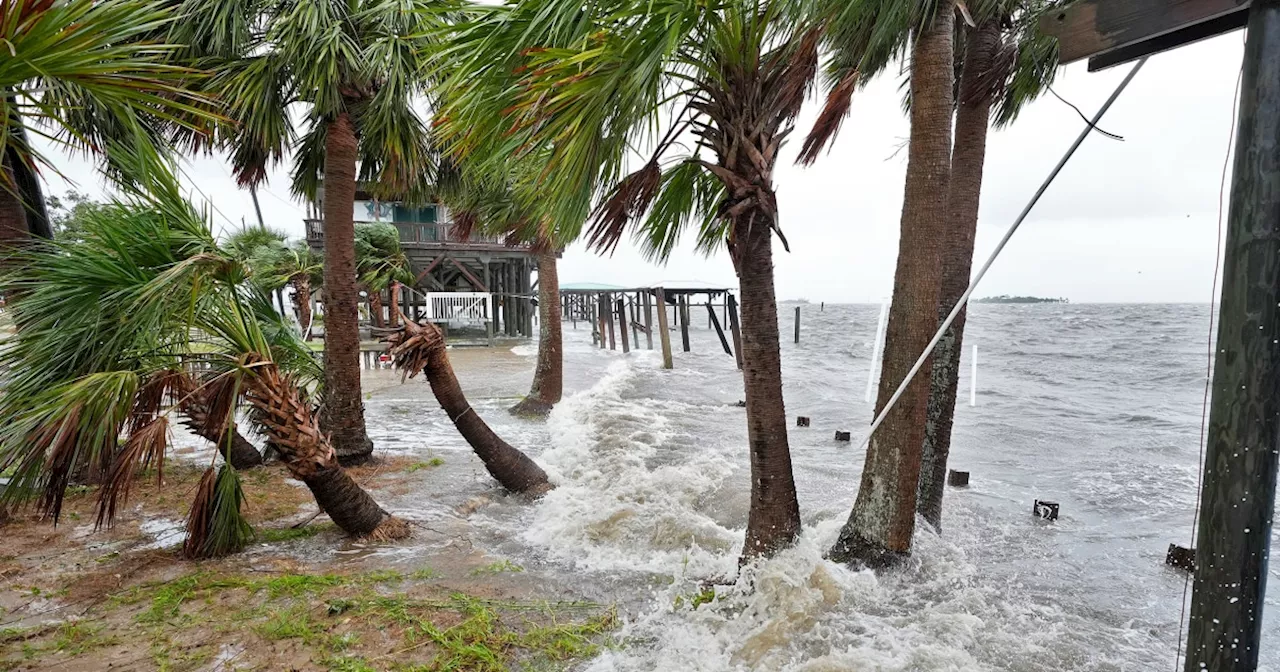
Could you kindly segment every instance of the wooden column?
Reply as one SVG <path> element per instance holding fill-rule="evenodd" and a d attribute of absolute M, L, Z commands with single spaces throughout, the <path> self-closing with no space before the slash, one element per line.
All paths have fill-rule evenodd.
<path fill-rule="evenodd" d="M 648 350 L 653 350 L 652 303 L 652 297 L 647 290 L 642 295 L 644 311 L 644 319 L 647 347 Z"/>
<path fill-rule="evenodd" d="M 1280 444 L 1280 290 L 1280 0 L 1253 0 L 1249 13 L 1228 223 L 1225 236 L 1221 296 L 1195 563 L 1194 584 L 1184 669 L 1190 672 L 1242 672 L 1255 670 L 1258 664 Z"/>
<path fill-rule="evenodd" d="M 800 323 L 801 309 L 799 305 L 795 309 L 794 332 L 794 342 L 798 344 L 800 341 Z"/>
<path fill-rule="evenodd" d="M 736 299 L 733 295 L 728 295 L 726 300 L 728 315 L 733 342 L 735 358 L 739 369 L 743 369 L 742 346 L 741 333 L 738 315 Z"/>
<path fill-rule="evenodd" d="M 612 293 L 603 293 L 603 299 L 602 306 L 606 314 L 606 320 L 608 331 L 609 348 L 616 351 L 616 344 L 615 321 L 613 307 Z"/>
<path fill-rule="evenodd" d="M 619 329 L 623 353 L 629 353 L 630 350 L 627 323 L 626 307 L 624 299 L 620 298 L 616 302 L 616 306 L 619 322 Z"/>
<path fill-rule="evenodd" d="M 680 324 L 682 340 L 683 352 L 690 352 L 689 325 L 688 302 L 688 297 L 683 295 L 678 297 L 677 308 L 678 315 L 677 318 Z"/>
<path fill-rule="evenodd" d="M 595 305 L 596 309 L 596 322 L 598 326 L 599 336 L 599 344 L 602 349 L 607 348 L 608 344 L 607 339 L 607 329 L 606 324 L 608 311 L 605 306 L 605 295 L 602 293 L 596 295 Z"/>
<path fill-rule="evenodd" d="M 709 321 L 713 327 L 719 338 L 725 353 L 733 356 L 733 351 L 730 347 L 720 323 L 715 313 L 712 303 L 708 300 L 706 307 L 708 311 Z"/>
<path fill-rule="evenodd" d="M 658 305 L 658 327 L 662 351 L 663 363 L 663 369 L 673 369 L 673 364 L 672 350 L 670 339 L 670 331 L 668 327 L 667 310 L 667 304 L 663 288 L 660 287 L 656 289 L 656 301 Z"/>

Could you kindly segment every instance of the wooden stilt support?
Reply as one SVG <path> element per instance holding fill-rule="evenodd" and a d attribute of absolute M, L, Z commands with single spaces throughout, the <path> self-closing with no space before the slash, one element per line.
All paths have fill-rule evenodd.
<path fill-rule="evenodd" d="M 619 329 L 622 349 L 625 354 L 630 352 L 625 299 L 619 298 L 616 302 L 616 306 L 619 322 Z"/>
<path fill-rule="evenodd" d="M 683 295 L 678 298 L 678 305 L 677 309 L 680 323 L 683 352 L 690 352 L 689 328 L 688 297 Z"/>
<path fill-rule="evenodd" d="M 644 320 L 647 348 L 649 350 L 653 350 L 652 319 L 652 297 L 647 290 L 641 294 L 642 298 L 644 311 Z"/>
<path fill-rule="evenodd" d="M 726 302 L 731 333 L 733 341 L 734 353 L 738 369 L 743 369 L 742 344 L 740 325 L 738 317 L 736 298 L 730 294 L 727 298 Z"/>
<path fill-rule="evenodd" d="M 598 294 L 596 301 L 597 320 L 600 339 L 600 347 L 603 349 L 608 347 L 607 334 L 608 330 L 606 326 L 608 310 L 605 303 L 607 297 L 603 294 Z"/>
<path fill-rule="evenodd" d="M 663 369 L 673 369 L 673 361 L 667 315 L 667 304 L 663 288 L 660 287 L 656 289 L 656 299 L 658 310 L 658 327 L 663 360 Z"/>
<path fill-rule="evenodd" d="M 798 305 L 795 309 L 794 332 L 794 342 L 798 344 L 800 341 L 800 322 L 801 310 Z"/>
<path fill-rule="evenodd" d="M 1280 432 L 1280 298 L 1280 130 L 1280 0 L 1253 0 L 1249 9 L 1228 220 L 1225 234 L 1220 306 L 1196 550 L 1185 671 L 1242 672 L 1258 668 L 1275 500 Z"/>
<path fill-rule="evenodd" d="M 709 322 L 714 328 L 719 338 L 725 353 L 731 356 L 734 354 L 729 344 L 710 300 L 706 305 L 709 317 Z"/>
<path fill-rule="evenodd" d="M 606 311 L 606 319 L 608 331 L 609 347 L 610 350 L 616 350 L 617 346 L 615 328 L 615 322 L 612 299 L 612 293 L 604 293 L 603 309 Z"/>

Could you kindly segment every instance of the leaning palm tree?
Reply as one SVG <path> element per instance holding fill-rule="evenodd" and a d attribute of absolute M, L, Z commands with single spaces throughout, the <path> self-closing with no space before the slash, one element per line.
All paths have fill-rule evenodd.
<path fill-rule="evenodd" d="M 589 244 L 599 251 L 613 250 L 630 224 L 650 256 L 665 258 L 691 223 L 697 230 L 698 248 L 708 253 L 726 246 L 740 280 L 744 345 L 744 376 L 752 491 L 743 558 L 771 554 L 794 542 L 801 525 L 791 465 L 783 400 L 772 253 L 774 235 L 783 241 L 772 177 L 780 146 L 792 129 L 818 65 L 821 30 L 788 0 L 728 0 L 712 3 L 690 0 L 620 0 L 603 5 L 565 0 L 527 0 L 497 8 L 475 7 L 476 19 L 462 25 L 445 55 L 454 71 L 447 85 L 440 128 L 449 152 L 483 166 L 536 152 L 547 152 L 546 168 L 530 179 L 549 204 L 557 242 L 572 240 L 590 213 Z M 624 174 L 635 146 L 652 149 L 638 171 Z"/>
<path fill-rule="evenodd" d="M 898 259 L 876 410 L 880 412 L 930 340 L 937 325 L 944 243 L 948 236 L 947 201 L 951 165 L 955 0 L 929 0 L 917 3 L 892 0 L 864 0 L 857 2 L 822 0 L 820 12 L 828 26 L 826 44 L 834 51 L 829 72 L 832 91 L 801 153 L 801 160 L 812 160 L 835 133 L 849 105 L 849 98 L 858 84 L 882 70 L 899 55 L 910 54 L 910 134 Z M 910 553 L 914 528 L 929 384 L 914 380 L 870 440 L 858 493 L 852 513 L 830 554 L 833 559 L 876 566 L 886 565 Z"/>
<path fill-rule="evenodd" d="M 311 299 L 313 288 L 321 286 L 323 281 L 323 261 L 320 255 L 311 250 L 310 245 L 305 241 L 297 241 L 286 250 L 275 270 L 279 277 L 293 289 L 292 298 L 294 313 L 305 340 L 311 340 L 312 315 Z"/>
<path fill-rule="evenodd" d="M 219 137 L 209 146 L 228 149 L 239 183 L 254 187 L 265 178 L 268 166 L 293 152 L 293 193 L 323 203 L 324 237 L 325 373 L 323 423 L 343 460 L 362 460 L 373 453 L 365 422 L 360 383 L 357 274 L 352 204 L 358 179 L 384 195 L 404 193 L 423 181 L 433 163 L 427 126 L 414 109 L 414 97 L 422 93 L 422 71 L 435 16 L 428 0 L 354 0 L 350 2 L 275 2 L 268 0 L 191 0 L 181 4 L 185 19 L 175 25 L 170 38 L 215 72 L 209 88 L 228 104 L 227 114 L 235 123 L 219 130 Z M 302 136 L 296 138 L 290 115 L 296 103 L 307 122 Z"/>
<path fill-rule="evenodd" d="M 251 270 L 218 247 L 203 216 L 182 199 L 172 175 L 152 166 L 146 183 L 154 189 L 148 196 L 136 195 L 111 205 L 89 223 L 80 242 L 40 244 L 19 252 L 17 265 L 0 281 L 16 330 L 0 350 L 5 392 L 0 398 L 0 411 L 8 420 L 0 429 L 0 468 L 13 474 L 0 499 L 38 498 L 39 507 L 57 520 L 70 473 L 83 469 L 104 478 L 99 497 L 98 524 L 110 524 L 143 464 L 163 465 L 170 414 L 200 405 L 205 431 L 223 433 L 188 518 L 187 556 L 207 557 L 236 551 L 250 532 L 239 512 L 242 488 L 236 469 L 228 460 L 236 409 L 245 406 L 253 423 L 276 445 L 290 474 L 307 484 L 318 504 L 340 528 L 353 535 L 389 538 L 407 535 L 407 525 L 384 510 L 339 467 L 335 451 L 320 427 L 306 387 L 320 373 L 311 352 L 272 308 L 269 295 L 251 280 Z"/>
<path fill-rule="evenodd" d="M 383 294 L 388 291 L 392 302 L 390 317 L 394 326 L 397 319 L 398 283 L 412 283 L 414 279 L 408 258 L 401 247 L 398 231 L 395 226 L 387 223 L 361 223 L 355 227 L 357 271 L 360 284 L 367 291 L 373 325 L 380 328 L 385 327 L 384 308 L 382 301 Z"/>
<path fill-rule="evenodd" d="M 0 177 L 0 245 L 10 245 L 33 236 L 51 238 L 49 219 L 38 177 L 40 169 L 51 165 L 28 140 L 31 135 L 55 138 L 96 154 L 108 151 L 107 139 L 125 144 L 152 142 L 151 122 L 208 117 L 195 109 L 206 102 L 186 89 L 195 74 L 191 69 L 166 63 L 173 48 L 149 39 L 175 18 L 163 3 L 134 0 L 70 0 L 62 3 L 45 0 L 9 0 L 0 4 L 0 40 L 7 50 L 0 64 Z"/>

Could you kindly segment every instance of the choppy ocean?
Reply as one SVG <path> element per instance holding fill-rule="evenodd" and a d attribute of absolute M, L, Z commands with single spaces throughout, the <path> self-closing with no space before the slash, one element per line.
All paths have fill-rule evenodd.
<path fill-rule="evenodd" d="M 400 385 L 398 374 L 370 371 L 366 380 L 370 431 L 380 451 L 447 456 L 431 492 L 382 497 L 385 506 L 410 517 L 456 516 L 456 505 L 484 493 L 496 500 L 468 518 L 485 547 L 594 599 L 617 603 L 624 621 L 619 642 L 586 666 L 591 672 L 668 670 L 821 672 L 877 670 L 1174 670 L 1185 575 L 1162 565 L 1169 542 L 1188 542 L 1194 502 L 1208 318 L 1208 305 L 976 305 L 970 313 L 951 466 L 972 472 L 970 488 L 947 490 L 942 536 L 919 527 L 909 566 L 881 575 L 852 571 L 822 559 L 853 504 L 864 456 L 856 447 L 872 417 L 864 398 L 879 305 L 803 305 L 801 343 L 789 343 L 794 305 L 782 304 L 783 372 L 788 416 L 810 415 L 813 426 L 789 433 L 806 532 L 799 546 L 749 571 L 754 590 L 722 589 L 718 600 L 692 610 L 686 597 L 735 569 L 747 513 L 748 474 L 740 374 L 706 324 L 705 309 L 694 312 L 693 353 L 675 353 L 675 370 L 662 371 L 657 351 L 610 352 L 592 348 L 589 326 L 565 324 L 566 397 L 545 424 L 511 418 L 504 409 L 528 389 L 536 347 L 455 349 L 450 353 L 473 406 L 509 441 L 533 453 L 560 487 L 532 506 L 503 498 L 419 380 Z M 1280 640 L 1273 599 L 1268 599 L 1262 669 L 1280 670 Z M 1060 502 L 1061 518 L 1050 524 L 1030 515 L 1035 498 Z M 977 406 L 968 406 L 970 346 L 979 348 Z M 833 442 L 837 429 L 853 431 L 853 445 Z"/>

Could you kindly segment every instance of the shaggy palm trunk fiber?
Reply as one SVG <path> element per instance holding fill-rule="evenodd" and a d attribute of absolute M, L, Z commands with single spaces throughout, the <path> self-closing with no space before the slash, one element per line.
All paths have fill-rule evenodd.
<path fill-rule="evenodd" d="M 936 326 L 941 282 L 942 250 L 947 239 L 947 195 L 950 166 L 953 64 L 953 11 L 951 3 L 941 3 L 929 27 L 916 33 L 912 58 L 909 150 L 897 267 L 876 410 L 881 411 L 932 338 Z M 829 554 L 833 560 L 874 567 L 890 565 L 910 554 L 914 530 L 926 410 L 930 388 L 928 375 L 915 378 L 869 441 L 859 491 L 850 516 Z"/>
<path fill-rule="evenodd" d="M 988 19 L 975 29 L 968 30 L 957 108 L 948 200 L 948 232 L 944 253 L 938 321 L 945 319 L 967 289 L 971 271 L 985 156 L 992 92 L 989 86 L 984 86 L 1000 43 L 1000 29 L 996 20 Z M 942 506 L 954 418 L 964 331 L 967 310 L 962 309 L 947 330 L 934 355 L 922 453 L 917 510 L 936 530 L 941 531 Z"/>
<path fill-rule="evenodd" d="M 555 252 L 544 252 L 538 255 L 539 309 L 540 335 L 537 362 L 529 395 L 509 410 L 515 415 L 542 416 L 549 414 L 555 404 L 561 400 L 563 392 L 562 314 Z"/>
<path fill-rule="evenodd" d="M 537 497 L 553 489 L 546 473 L 529 457 L 497 436 L 469 404 L 448 360 L 444 338 L 439 328 L 432 324 L 420 325 L 402 314 L 404 328 L 389 339 L 396 365 L 408 377 L 415 376 L 420 370 L 424 373 L 438 402 L 484 464 L 491 475 L 506 489 L 513 492 Z"/>
<path fill-rule="evenodd" d="M 295 277 L 290 280 L 294 291 L 292 297 L 295 315 L 303 332 L 305 338 L 310 339 L 310 329 L 312 318 L 310 298 L 310 279 L 305 277 Z"/>
<path fill-rule="evenodd" d="M 407 537 L 411 531 L 406 523 L 383 510 L 368 493 L 351 478 L 339 464 L 336 453 L 319 424 L 310 406 L 303 398 L 296 385 L 271 362 L 256 362 L 253 375 L 246 377 L 246 399 L 253 409 L 256 420 L 278 451 L 282 460 L 293 476 L 308 486 L 319 506 L 339 528 L 354 536 L 383 540 Z"/>
<path fill-rule="evenodd" d="M 352 203 L 355 199 L 357 140 L 351 118 L 343 112 L 328 125 L 325 142 L 324 227 L 325 252 L 324 275 L 325 309 L 324 351 L 324 398 L 322 406 L 322 424 L 330 436 L 339 460 L 344 464 L 357 464 L 368 460 L 372 455 L 373 445 L 367 434 L 361 389 L 360 346 L 358 319 L 358 299 Z"/>

